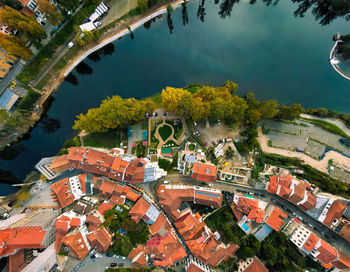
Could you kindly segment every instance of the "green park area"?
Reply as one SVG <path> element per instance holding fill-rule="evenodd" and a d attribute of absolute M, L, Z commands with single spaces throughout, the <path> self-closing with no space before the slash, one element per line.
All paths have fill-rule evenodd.
<path fill-rule="evenodd" d="M 147 224 L 142 220 L 137 224 L 133 221 L 129 215 L 129 210 L 122 206 L 117 205 L 116 207 L 112 209 L 105 212 L 104 217 L 106 221 L 102 224 L 108 228 L 113 235 L 111 247 L 108 249 L 108 253 L 113 254 L 124 256 L 128 256 L 132 249 L 136 247 L 137 244 L 145 244 L 149 237 L 149 228 Z M 119 206 L 118 210 L 115 208 Z"/>

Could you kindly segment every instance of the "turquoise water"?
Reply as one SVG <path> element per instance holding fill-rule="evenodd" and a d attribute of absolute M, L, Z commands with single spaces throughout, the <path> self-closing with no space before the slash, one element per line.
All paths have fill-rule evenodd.
<path fill-rule="evenodd" d="M 12 172 L 15 177 L 22 179 L 42 157 L 55 155 L 66 139 L 77 134 L 71 129 L 76 115 L 100 104 L 101 100 L 108 96 L 116 94 L 126 97 L 142 98 L 161 91 L 165 86 L 183 87 L 188 84 L 197 83 L 213 85 L 222 85 L 227 79 L 239 83 L 239 94 L 242 95 L 250 91 L 254 92 L 259 99 L 275 99 L 284 104 L 300 103 L 305 107 L 324 107 L 350 113 L 350 83 L 335 72 L 328 61 L 329 53 L 333 45 L 332 37 L 336 32 L 347 33 L 350 25 L 343 19 L 338 19 L 326 26 L 321 26 L 309 13 L 303 18 L 294 18 L 293 13 L 297 7 L 289 1 L 281 1 L 278 5 L 269 7 L 262 3 L 250 5 L 245 0 L 234 6 L 230 16 L 223 19 L 218 14 L 220 6 L 208 1 L 204 4 L 205 11 L 201 8 L 197 19 L 199 3 L 195 2 L 188 5 L 188 24 L 183 25 L 182 12 L 181 8 L 172 13 L 172 35 L 170 33 L 166 16 L 157 20 L 147 28 L 141 27 L 135 31 L 133 39 L 127 36 L 88 59 L 72 73 L 71 82 L 64 82 L 59 88 L 44 120 L 38 124 L 24 140 L 3 152 L 0 161 L 0 169 Z M 0 194 L 7 193 L 3 189 Z"/>

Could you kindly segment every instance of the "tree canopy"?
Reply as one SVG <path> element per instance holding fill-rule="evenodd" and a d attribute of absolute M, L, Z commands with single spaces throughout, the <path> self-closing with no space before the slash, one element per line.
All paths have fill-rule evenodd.
<path fill-rule="evenodd" d="M 45 16 L 48 20 L 50 24 L 54 25 L 58 25 L 59 21 L 62 19 L 62 15 L 58 12 L 57 12 L 55 7 L 47 0 L 37 0 L 37 4 L 40 11 L 45 14 Z"/>
<path fill-rule="evenodd" d="M 95 108 L 89 109 L 85 115 L 81 114 L 77 116 L 78 120 L 75 121 L 73 128 L 80 130 L 84 130 L 89 133 L 96 132 L 105 132 L 111 129 L 117 128 L 119 126 L 125 126 L 144 119 L 146 113 L 150 112 L 154 109 L 155 105 L 152 101 L 148 99 L 144 100 L 137 100 L 133 98 L 124 99 L 119 96 L 113 96 L 112 98 L 108 98 L 104 100 L 99 108 Z"/>
<path fill-rule="evenodd" d="M 7 35 L 0 32 L 0 45 L 3 49 L 12 54 L 25 60 L 29 60 L 30 56 L 31 58 L 32 53 L 29 48 L 25 45 L 24 41 L 23 41 L 17 37 L 12 35 Z"/>
<path fill-rule="evenodd" d="M 46 38 L 46 33 L 42 26 L 33 18 L 25 15 L 18 11 L 6 5 L 3 9 L 0 9 L 0 21 L 7 25 L 11 28 L 19 31 L 23 33 L 26 37 L 32 41 L 36 41 L 37 40 Z"/>
<path fill-rule="evenodd" d="M 203 86 L 199 87 L 195 93 L 193 94 L 184 89 L 168 87 L 162 91 L 161 97 L 163 106 L 179 115 L 183 115 L 197 121 L 204 119 L 217 120 L 223 120 L 229 123 L 232 123 L 241 120 L 247 107 L 247 104 L 243 98 L 241 98 L 234 94 L 237 88 L 235 83 L 228 81 L 222 87 L 216 88 L 217 87 Z"/>

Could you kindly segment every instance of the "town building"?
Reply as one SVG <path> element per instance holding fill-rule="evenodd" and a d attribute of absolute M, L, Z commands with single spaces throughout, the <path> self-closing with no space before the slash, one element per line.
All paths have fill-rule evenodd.
<path fill-rule="evenodd" d="M 18 0 L 22 5 L 23 7 L 21 11 L 23 13 L 28 16 L 30 16 L 36 19 L 37 22 L 44 26 L 47 22 L 47 18 L 45 17 L 44 13 L 41 12 L 35 0 Z"/>
<path fill-rule="evenodd" d="M 316 196 L 312 192 L 313 188 L 309 182 L 305 181 L 299 180 L 295 178 L 289 174 L 284 176 L 270 176 L 270 181 L 268 184 L 268 192 L 279 196 L 287 200 L 297 206 L 304 211 L 313 209 L 316 205 Z"/>
<path fill-rule="evenodd" d="M 267 272 L 269 271 L 261 261 L 256 257 L 252 258 L 248 258 L 247 260 L 243 261 L 242 260 L 238 262 L 238 272 Z"/>
<path fill-rule="evenodd" d="M 199 204 L 213 207 L 217 208 L 221 207 L 223 195 L 222 195 L 221 191 L 214 189 L 195 186 L 175 185 L 162 185 L 157 189 L 157 194 L 159 199 L 159 203 L 172 218 L 175 219 L 187 212 L 188 208 L 186 205 L 180 205 L 184 202 L 189 201 Z"/>
<path fill-rule="evenodd" d="M 18 58 L 11 54 L 5 51 L 4 49 L 0 48 L 0 81 L 5 77 L 12 68 L 18 59 Z"/>
<path fill-rule="evenodd" d="M 205 182 L 213 182 L 216 176 L 216 174 L 215 165 L 206 163 L 195 162 L 193 165 L 192 174 L 192 179 Z"/>
<path fill-rule="evenodd" d="M 5 259 L 4 262 L 6 265 L 3 271 L 10 272 L 16 272 L 21 271 L 31 264 L 34 261 L 41 265 L 45 262 L 46 265 L 54 265 L 50 262 L 44 260 L 40 263 L 42 253 L 39 253 L 54 243 L 55 233 L 51 226 L 54 219 L 57 215 L 59 211 L 52 209 L 36 209 L 25 213 L 18 214 L 0 222 L 0 259 Z"/>

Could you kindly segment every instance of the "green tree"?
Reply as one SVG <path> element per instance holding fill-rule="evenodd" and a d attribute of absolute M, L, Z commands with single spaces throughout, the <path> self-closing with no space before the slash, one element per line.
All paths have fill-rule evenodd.
<path fill-rule="evenodd" d="M 42 26 L 33 18 L 25 15 L 14 9 L 6 5 L 3 9 L 0 9 L 0 21 L 12 28 L 17 30 L 23 33 L 26 37 L 32 41 L 35 41 L 46 38 L 46 33 Z"/>
<path fill-rule="evenodd" d="M 293 120 L 299 117 L 300 115 L 304 110 L 301 106 L 300 104 L 294 104 L 290 106 L 281 105 L 279 108 L 279 111 L 277 115 L 276 114 L 276 118 L 286 120 Z"/>
<path fill-rule="evenodd" d="M 59 8 L 63 13 L 66 16 L 70 13 L 74 11 L 77 7 L 78 8 L 80 1 L 78 0 L 55 0 L 56 3 Z"/>
<path fill-rule="evenodd" d="M 193 97 L 191 102 L 190 113 L 192 120 L 198 121 L 209 118 L 210 113 L 210 107 L 203 101 L 201 97 Z"/>
<path fill-rule="evenodd" d="M 141 12 L 146 12 L 144 11 L 148 10 L 148 0 L 138 0 L 137 2 L 138 4 L 139 9 L 140 7 Z"/>
<path fill-rule="evenodd" d="M 25 45 L 24 41 L 15 36 L 11 35 L 7 35 L 2 33 L 0 33 L 0 47 L 1 47 L 9 53 L 10 53 L 25 60 L 29 60 L 30 56 L 31 58 L 32 53 L 29 48 Z"/>
<path fill-rule="evenodd" d="M 273 100 L 268 100 L 270 101 L 263 101 L 259 103 L 258 108 L 259 111 L 261 115 L 261 118 L 265 119 L 269 119 L 273 118 L 277 115 L 278 111 L 278 104 L 277 102 Z"/>
<path fill-rule="evenodd" d="M 84 46 L 98 40 L 100 36 L 98 31 L 96 30 L 92 30 L 94 31 L 85 31 L 80 35 L 77 38 L 77 42 L 78 42 L 80 46 Z"/>
<path fill-rule="evenodd" d="M 173 111 L 182 103 L 182 98 L 185 94 L 187 98 L 188 97 L 191 95 L 188 91 L 183 89 L 170 87 L 166 87 L 166 89 L 163 89 L 161 94 L 162 102 L 163 106 L 167 109 Z"/>
<path fill-rule="evenodd" d="M 226 81 L 224 85 L 221 88 L 226 91 L 227 91 L 233 95 L 237 90 L 238 86 L 237 84 L 231 81 Z"/>
<path fill-rule="evenodd" d="M 225 155 L 226 159 L 230 159 L 234 157 L 235 153 L 235 152 L 230 145 L 226 151 L 225 150 Z"/>

